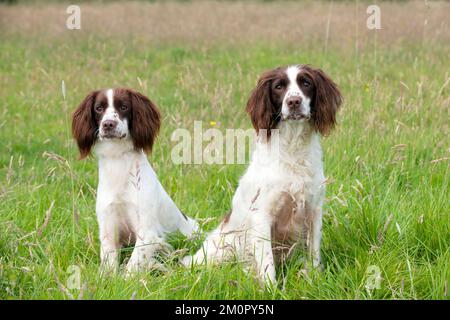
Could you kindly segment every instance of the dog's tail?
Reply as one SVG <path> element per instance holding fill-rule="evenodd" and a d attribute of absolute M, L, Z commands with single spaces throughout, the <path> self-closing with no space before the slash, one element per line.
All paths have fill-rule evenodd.
<path fill-rule="evenodd" d="M 199 226 L 197 222 L 193 219 L 187 216 L 182 212 L 180 211 L 183 217 L 181 218 L 182 222 L 179 228 L 180 232 L 184 234 L 185 236 L 190 237 L 199 230 Z"/>

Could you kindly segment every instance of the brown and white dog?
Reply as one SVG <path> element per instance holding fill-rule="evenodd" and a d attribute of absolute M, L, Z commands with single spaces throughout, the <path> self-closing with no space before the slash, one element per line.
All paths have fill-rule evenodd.
<path fill-rule="evenodd" d="M 99 180 L 96 203 L 96 211 L 99 225 L 101 248 L 101 263 L 105 269 L 117 269 L 119 258 L 119 251 L 122 246 L 134 243 L 135 247 L 127 265 L 128 272 L 159 266 L 154 257 L 157 250 L 168 247 L 165 241 L 165 235 L 178 230 L 189 237 L 197 228 L 197 223 L 183 214 L 177 207 L 160 183 L 146 156 L 146 152 L 150 152 L 160 127 L 160 113 L 155 104 L 142 94 L 131 89 L 118 88 L 94 91 L 87 95 L 73 114 L 72 131 L 79 148 L 81 158 L 85 158 L 93 150 L 98 158 L 99 168 Z"/>
<path fill-rule="evenodd" d="M 322 209 L 325 193 L 325 183 L 320 136 L 327 134 L 336 124 L 336 113 L 341 105 L 342 97 L 335 83 L 321 70 L 305 65 L 295 65 L 276 69 L 263 73 L 247 104 L 247 110 L 257 134 L 257 141 L 250 165 L 241 180 L 232 201 L 232 211 L 213 232 L 209 234 L 202 247 L 196 254 L 183 258 L 183 264 L 188 266 L 193 264 L 216 263 L 235 257 L 252 265 L 262 283 L 275 283 L 276 277 L 274 257 L 286 255 L 299 240 L 309 248 L 315 266 L 320 265 L 320 250 L 322 219 Z M 270 143 L 276 138 L 277 144 Z"/>

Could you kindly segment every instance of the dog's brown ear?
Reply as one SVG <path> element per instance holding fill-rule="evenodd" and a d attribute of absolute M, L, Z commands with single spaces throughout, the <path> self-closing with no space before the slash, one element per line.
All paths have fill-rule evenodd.
<path fill-rule="evenodd" d="M 272 80 L 273 80 L 276 74 L 276 69 L 263 73 L 259 79 L 256 88 L 253 90 L 247 103 L 246 110 L 249 115 L 253 125 L 253 126 L 258 134 L 262 130 L 267 130 L 267 138 L 270 138 L 271 133 L 271 129 L 274 129 L 277 123 L 277 112 L 276 107 L 273 103 L 270 94 Z"/>
<path fill-rule="evenodd" d="M 155 104 L 148 98 L 142 94 L 134 90 L 128 89 L 132 107 L 131 124 L 130 128 L 133 144 L 136 149 L 142 149 L 145 153 L 150 153 L 160 128 L 161 116 L 159 110 Z"/>
<path fill-rule="evenodd" d="M 97 127 L 93 113 L 93 107 L 98 91 L 93 91 L 87 95 L 74 112 L 72 116 L 72 133 L 77 143 L 79 149 L 80 155 L 80 160 L 86 157 L 90 154 L 92 146 L 94 145 L 96 138 Z"/>
<path fill-rule="evenodd" d="M 337 86 L 326 73 L 321 70 L 307 66 L 305 66 L 313 76 L 313 79 L 316 90 L 313 104 L 312 113 L 315 129 L 323 135 L 327 135 L 334 127 L 336 123 L 336 114 L 342 103 L 343 98 Z"/>

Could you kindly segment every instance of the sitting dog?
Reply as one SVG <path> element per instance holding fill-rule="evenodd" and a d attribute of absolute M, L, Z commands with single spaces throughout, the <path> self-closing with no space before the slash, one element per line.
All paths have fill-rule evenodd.
<path fill-rule="evenodd" d="M 249 114 L 257 135 L 256 147 L 249 167 L 240 181 L 232 202 L 232 210 L 215 230 L 209 234 L 200 250 L 193 256 L 185 257 L 182 262 L 186 266 L 205 263 L 217 263 L 234 257 L 251 263 L 261 283 L 276 284 L 275 259 L 287 255 L 299 240 L 309 248 L 314 266 L 320 265 L 320 250 L 322 219 L 322 209 L 325 193 L 325 183 L 320 136 L 327 134 L 336 124 L 336 113 L 341 104 L 342 97 L 335 83 L 321 70 L 305 65 L 296 65 L 275 69 L 264 73 L 260 78 L 248 101 L 246 110 Z"/>
<path fill-rule="evenodd" d="M 119 262 L 119 250 L 124 245 L 134 244 L 135 246 L 126 268 L 128 272 L 160 266 L 154 256 L 157 251 L 167 247 L 165 240 L 166 234 L 177 231 L 189 236 L 198 229 L 197 223 L 182 213 L 173 202 L 160 183 L 146 156 L 151 150 L 160 126 L 160 113 L 155 104 L 142 94 L 131 89 L 118 88 L 90 92 L 73 114 L 72 125 L 72 132 L 78 146 L 81 159 L 89 155 L 92 149 L 98 158 L 99 170 L 99 180 L 96 203 L 96 210 L 99 226 L 99 234 L 101 245 L 101 263 L 104 268 L 116 270 Z"/>

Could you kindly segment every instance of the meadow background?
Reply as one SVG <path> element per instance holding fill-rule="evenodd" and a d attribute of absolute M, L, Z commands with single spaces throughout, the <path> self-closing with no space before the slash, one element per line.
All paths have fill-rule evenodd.
<path fill-rule="evenodd" d="M 67 30 L 65 26 L 67 2 L 18 1 L 0 5 L 0 299 L 346 299 L 449 299 L 450 261 L 449 163 L 450 3 L 429 1 L 376 2 L 381 8 L 381 30 L 368 30 L 366 26 L 368 2 L 360 1 L 275 1 L 91 2 L 80 1 L 82 30 Z M 246 165 L 174 165 L 170 157 L 172 132 L 177 128 L 193 129 L 193 121 L 203 121 L 203 128 L 214 126 L 225 133 L 225 128 L 250 128 L 250 122 L 245 112 L 246 101 L 260 73 L 277 65 L 309 63 L 324 69 L 341 88 L 345 102 L 338 116 L 339 126 L 323 143 L 328 181 L 322 243 L 323 271 L 304 272 L 300 253 L 278 270 L 279 287 L 272 292 L 263 290 L 234 263 L 212 268 L 183 269 L 177 265 L 177 251 L 173 254 L 166 273 L 151 273 L 124 280 L 122 276 L 101 278 L 98 273 L 99 248 L 95 206 L 97 166 L 94 158 L 79 162 L 76 146 L 70 135 L 70 114 L 86 94 L 93 89 L 115 86 L 129 86 L 146 93 L 160 108 L 164 118 L 161 132 L 150 159 L 163 185 L 182 210 L 203 222 L 206 230 L 214 228 L 223 214 L 230 209 L 231 199 Z M 374 274 L 370 266 L 380 269 L 380 288 L 367 291 L 365 286 Z M 81 289 L 70 289 L 73 264 L 81 270 Z M 175 248 L 196 247 L 182 239 L 173 239 Z M 65 100 L 60 90 L 63 79 L 66 87 Z"/>

